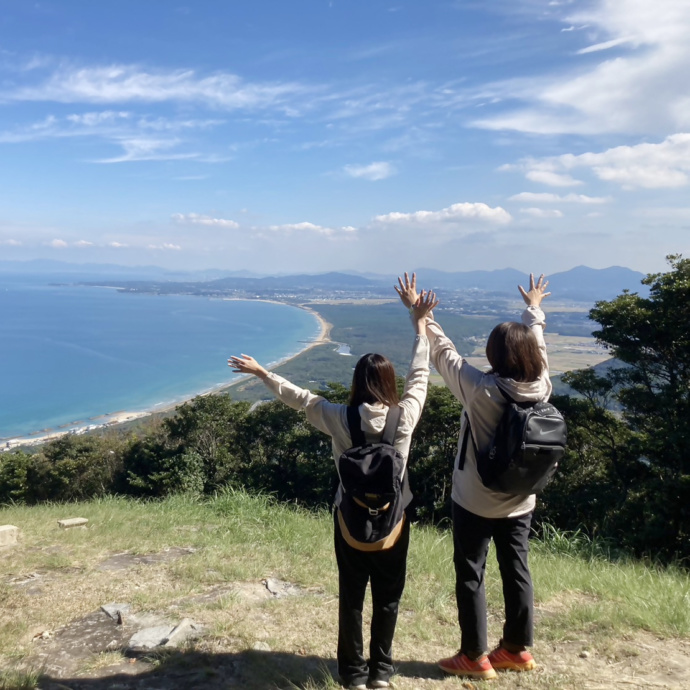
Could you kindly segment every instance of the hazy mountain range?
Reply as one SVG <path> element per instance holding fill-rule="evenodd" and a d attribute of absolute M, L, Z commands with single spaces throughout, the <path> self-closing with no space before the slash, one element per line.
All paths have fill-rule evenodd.
<path fill-rule="evenodd" d="M 103 281 L 113 282 L 146 281 L 161 283 L 203 283 L 222 289 L 264 289 L 307 290 L 315 288 L 341 290 L 380 291 L 383 286 L 391 287 L 396 283 L 397 275 L 364 274 L 352 272 L 333 272 L 318 274 L 263 276 L 244 271 L 226 271 L 218 269 L 185 272 L 168 270 L 155 266 L 130 267 L 111 264 L 76 264 L 46 260 L 22 262 L 0 261 L 0 274 L 42 276 L 50 280 L 65 280 L 70 282 Z M 625 289 L 646 294 L 647 288 L 640 283 L 645 274 L 623 267 L 616 266 L 601 269 L 580 266 L 548 276 L 550 290 L 559 298 L 587 301 L 612 298 Z M 512 268 L 488 271 L 446 272 L 420 267 L 417 271 L 419 286 L 440 290 L 476 290 L 493 293 L 514 293 L 518 284 L 527 286 L 528 274 Z"/>

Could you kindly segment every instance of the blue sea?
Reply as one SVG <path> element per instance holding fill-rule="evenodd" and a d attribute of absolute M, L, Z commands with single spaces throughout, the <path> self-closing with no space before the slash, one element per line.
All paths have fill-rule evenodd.
<path fill-rule="evenodd" d="M 235 301 L 186 296 L 163 296 L 120 292 L 109 288 L 49 285 L 44 280 L 0 275 L 0 438 L 28 435 L 39 430 L 99 423 L 94 418 L 120 411 L 141 411 L 174 403 L 237 378 L 226 365 L 228 356 L 245 352 L 265 364 L 274 363 L 300 351 L 319 334 L 319 324 L 312 314 L 296 307 L 257 301 Z"/>

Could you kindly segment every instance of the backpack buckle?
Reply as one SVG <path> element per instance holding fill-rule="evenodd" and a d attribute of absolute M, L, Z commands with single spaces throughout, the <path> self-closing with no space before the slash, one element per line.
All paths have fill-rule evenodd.
<path fill-rule="evenodd" d="M 368 507 L 368 512 L 370 516 L 378 516 L 380 511 L 378 510 L 380 509 L 374 509 L 370 507 Z"/>

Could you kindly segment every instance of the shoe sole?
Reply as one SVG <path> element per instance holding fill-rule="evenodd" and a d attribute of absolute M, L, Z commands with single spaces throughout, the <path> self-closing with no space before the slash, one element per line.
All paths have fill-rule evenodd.
<path fill-rule="evenodd" d="M 452 669 L 439 664 L 437 665 L 445 672 L 452 675 L 475 678 L 486 679 L 493 679 L 497 678 L 496 670 L 492 669 L 485 671 L 475 671 Z"/>
<path fill-rule="evenodd" d="M 536 662 L 533 660 L 519 664 L 515 664 L 507 662 L 492 664 L 494 669 L 499 670 L 507 670 L 519 672 L 528 671 L 533 671 L 536 667 Z"/>

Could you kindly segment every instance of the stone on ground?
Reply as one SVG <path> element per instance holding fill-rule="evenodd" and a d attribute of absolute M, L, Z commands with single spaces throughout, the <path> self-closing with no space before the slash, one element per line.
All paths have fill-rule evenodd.
<path fill-rule="evenodd" d="M 70 518 L 66 519 L 58 520 L 58 524 L 61 528 L 66 529 L 81 526 L 85 526 L 88 522 L 88 518 Z"/>
<path fill-rule="evenodd" d="M 18 527 L 11 525 L 2 525 L 0 528 L 0 546 L 7 546 L 16 544 L 18 539 L 19 531 Z"/>

